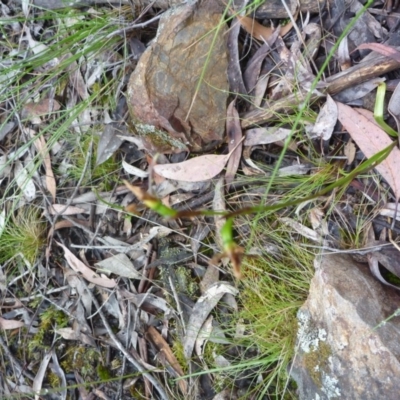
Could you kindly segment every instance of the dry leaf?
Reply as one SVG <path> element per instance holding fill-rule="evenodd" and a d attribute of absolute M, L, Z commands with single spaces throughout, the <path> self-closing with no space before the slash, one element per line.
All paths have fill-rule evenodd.
<path fill-rule="evenodd" d="M 54 347 L 53 347 L 51 351 L 52 364 L 50 364 L 50 367 L 53 372 L 59 377 L 60 381 L 60 385 L 58 389 L 60 393 L 60 400 L 66 400 L 67 398 L 67 384 L 66 377 L 64 371 L 59 364 L 59 363 L 56 351 Z"/>
<path fill-rule="evenodd" d="M 379 212 L 380 215 L 392 218 L 394 218 L 398 221 L 400 221 L 400 208 L 398 204 L 394 203 L 387 203 Z"/>
<path fill-rule="evenodd" d="M 392 95 L 388 105 L 388 110 L 391 115 L 392 115 L 396 122 L 397 128 L 397 132 L 400 133 L 400 84 L 397 84 L 396 88 Z"/>
<path fill-rule="evenodd" d="M 88 211 L 82 208 L 74 206 L 70 206 L 63 204 L 54 204 L 50 206 L 49 210 L 49 214 L 52 215 L 60 215 L 58 216 L 65 215 L 74 215 L 84 213 L 89 213 Z"/>
<path fill-rule="evenodd" d="M 247 64 L 245 71 L 243 72 L 243 76 L 244 82 L 249 92 L 253 91 L 257 84 L 257 80 L 260 81 L 259 77 L 261 70 L 263 64 L 266 57 L 271 51 L 272 43 L 266 42 L 258 49 L 250 59 Z M 267 87 L 266 82 L 270 81 L 268 72 L 264 77 L 268 77 L 264 81 L 264 90 L 262 94 L 264 95 Z"/>
<path fill-rule="evenodd" d="M 235 17 L 231 22 L 231 26 L 228 33 L 227 45 L 229 52 L 229 57 L 228 68 L 227 72 L 229 85 L 229 90 L 231 93 L 235 93 L 243 95 L 248 95 L 243 79 L 240 64 L 241 53 L 239 49 L 239 42 L 238 38 L 240 33 L 240 24 L 238 24 Z"/>
<path fill-rule="evenodd" d="M 267 128 L 254 128 L 246 130 L 245 137 L 244 146 L 253 146 L 263 144 L 267 144 L 274 143 L 278 141 L 283 141 L 290 135 L 291 129 L 272 127 Z"/>
<path fill-rule="evenodd" d="M 165 178 L 181 181 L 195 182 L 208 180 L 216 176 L 223 170 L 229 158 L 231 153 L 224 155 L 205 155 L 193 158 L 179 163 L 171 164 L 159 164 L 154 166 L 154 171 L 158 174 Z"/>
<path fill-rule="evenodd" d="M 344 154 L 347 158 L 346 164 L 349 165 L 354 161 L 356 153 L 356 147 L 353 141 L 351 140 L 345 145 L 344 150 Z"/>
<path fill-rule="evenodd" d="M 239 167 L 242 153 L 242 131 L 238 112 L 234 104 L 235 100 L 229 104 L 227 111 L 227 116 L 226 129 L 228 140 L 228 146 L 230 153 L 232 150 L 232 155 L 229 160 L 226 170 L 225 179 L 228 187 L 232 184 L 235 175 Z"/>
<path fill-rule="evenodd" d="M 244 16 L 236 15 L 239 22 L 244 29 L 256 39 L 266 41 L 272 36 L 274 32 L 277 28 L 266 27 L 262 25 L 252 18 Z M 289 23 L 282 27 L 281 26 L 279 34 L 282 38 L 284 36 L 292 29 L 293 25 L 291 21 Z M 293 16 L 296 21 L 298 14 L 298 10 L 294 16 Z"/>
<path fill-rule="evenodd" d="M 169 364 L 176 372 L 180 377 L 184 376 L 184 373 L 179 363 L 168 344 L 165 340 L 160 334 L 153 326 L 149 326 L 147 332 L 147 336 L 160 352 L 162 352 L 166 360 Z M 187 394 L 188 388 L 187 380 L 181 379 L 178 382 L 178 384 L 180 389 L 183 394 Z"/>
<path fill-rule="evenodd" d="M 183 344 L 184 348 L 184 354 L 187 359 L 190 359 L 199 332 L 203 324 L 211 311 L 218 303 L 225 293 L 229 293 L 236 296 L 238 292 L 238 290 L 232 286 L 224 282 L 218 282 L 207 289 L 205 293 L 198 299 L 194 307 L 187 326 L 186 333 Z"/>
<path fill-rule="evenodd" d="M 45 98 L 36 103 L 29 103 L 25 104 L 21 112 L 21 117 L 24 119 L 30 119 L 36 121 L 41 122 L 40 118 L 36 119 L 41 116 L 46 116 L 55 111 L 58 111 L 61 107 L 59 102 L 53 99 Z"/>
<path fill-rule="evenodd" d="M 142 169 L 135 167 L 129 164 L 124 160 L 122 160 L 122 166 L 125 172 L 129 173 L 128 174 L 136 176 L 140 178 L 145 178 L 150 174 L 146 171 L 143 171 Z"/>
<path fill-rule="evenodd" d="M 46 354 L 42 358 L 37 372 L 34 380 L 32 384 L 32 389 L 35 394 L 35 400 L 40 400 L 41 397 L 39 393 L 40 393 L 47 368 L 49 362 L 51 358 L 51 352 L 46 352 Z"/>
<path fill-rule="evenodd" d="M 372 121 L 373 117 L 372 113 L 363 110 L 363 114 L 348 106 L 336 101 L 338 108 L 338 118 L 342 124 L 367 158 L 370 158 L 387 147 L 392 144 L 392 141 L 386 133 Z M 378 164 L 375 168 L 389 184 L 393 191 L 397 200 L 400 200 L 400 151 L 396 146 L 390 153 L 385 160 Z M 369 114 L 369 118 L 365 117 Z"/>
<path fill-rule="evenodd" d="M 322 238 L 320 234 L 313 230 L 294 220 L 290 218 L 285 217 L 279 219 L 280 221 L 289 226 L 302 236 L 314 241 L 318 242 L 322 242 Z"/>
<path fill-rule="evenodd" d="M 120 253 L 105 259 L 95 264 L 98 267 L 103 270 L 105 270 L 116 275 L 133 279 L 142 279 L 142 274 L 137 271 L 134 265 L 126 254 Z"/>
<path fill-rule="evenodd" d="M 313 127 L 310 132 L 310 138 L 320 138 L 325 141 L 330 139 L 337 121 L 338 112 L 336 104 L 334 100 L 327 94 L 326 104 L 321 108 L 316 121 Z"/>
<path fill-rule="evenodd" d="M 391 58 L 400 63 L 400 52 L 395 48 L 394 47 L 379 43 L 364 43 L 360 45 L 354 50 L 354 51 L 362 49 L 366 49 L 374 51 L 383 55 Z"/>
<path fill-rule="evenodd" d="M 119 148 L 123 142 L 123 140 L 120 135 L 124 133 L 124 129 L 120 125 L 119 123 L 110 123 L 105 125 L 103 133 L 101 135 L 97 148 L 96 165 L 100 165 L 109 159 Z"/>
<path fill-rule="evenodd" d="M 42 134 L 36 135 L 34 130 L 29 129 L 29 133 L 32 138 L 37 149 L 43 161 L 45 169 L 45 180 L 47 189 L 52 197 L 53 201 L 55 201 L 56 195 L 56 181 L 52 169 L 50 155 L 45 139 Z"/>
<path fill-rule="evenodd" d="M 25 199 L 29 202 L 36 198 L 36 189 L 32 179 L 29 175 L 28 171 L 23 165 L 21 161 L 17 160 L 15 163 L 14 170 L 15 179 L 18 186 L 24 194 Z"/>
<path fill-rule="evenodd" d="M 376 89 L 376 88 L 380 83 L 385 81 L 385 78 L 379 77 L 378 78 L 374 78 L 356 85 L 354 85 L 338 93 L 333 96 L 334 100 L 343 103 L 347 104 L 356 100 L 362 98 L 371 92 Z"/>
<path fill-rule="evenodd" d="M 9 330 L 11 330 L 19 328 L 25 325 L 23 321 L 13 320 L 3 319 L 5 318 L 0 317 L 0 329 Z"/>
<path fill-rule="evenodd" d="M 76 272 L 80 272 L 86 280 L 92 283 L 108 288 L 112 288 L 116 286 L 115 280 L 110 279 L 106 277 L 102 277 L 93 271 L 88 267 L 73 254 L 67 247 L 60 243 L 56 242 L 59 246 L 63 248 L 65 255 L 66 260 L 71 268 Z"/>

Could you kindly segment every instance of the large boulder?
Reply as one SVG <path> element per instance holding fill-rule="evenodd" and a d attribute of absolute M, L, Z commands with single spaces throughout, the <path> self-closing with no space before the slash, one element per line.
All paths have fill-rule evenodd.
<path fill-rule="evenodd" d="M 309 297 L 298 313 L 299 326 L 296 353 L 291 368 L 291 374 L 298 384 L 299 398 L 304 400 L 319 399 L 319 400 L 340 398 L 356 400 L 400 399 L 400 316 L 400 292 L 383 285 L 372 276 L 367 265 L 357 263 L 349 256 L 341 254 L 324 256 L 316 264 L 316 272 L 311 284 Z"/>

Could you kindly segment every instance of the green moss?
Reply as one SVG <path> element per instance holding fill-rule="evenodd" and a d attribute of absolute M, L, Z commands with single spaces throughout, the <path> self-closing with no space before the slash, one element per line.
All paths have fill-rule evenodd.
<path fill-rule="evenodd" d="M 99 363 L 97 366 L 97 373 L 100 381 L 107 381 L 111 379 L 112 377 L 112 375 L 109 369 L 105 366 Z"/>
<path fill-rule="evenodd" d="M 329 374 L 329 358 L 332 354 L 332 351 L 330 347 L 326 342 L 320 341 L 317 348 L 312 349 L 309 353 L 304 353 L 304 365 L 313 381 L 318 388 L 321 388 L 323 385 L 322 379 L 324 374 Z"/>
<path fill-rule="evenodd" d="M 177 290 L 178 293 L 186 293 L 190 296 L 194 298 L 199 292 L 199 288 L 197 284 L 192 277 L 191 270 L 184 266 L 180 266 L 175 269 L 176 273 L 177 281 L 178 285 Z"/>
<path fill-rule="evenodd" d="M 40 314 L 39 320 L 40 320 L 37 333 L 32 337 L 28 344 L 28 350 L 31 357 L 41 357 L 41 350 L 45 350 L 49 349 L 52 343 L 54 331 L 54 327 L 61 328 L 67 326 L 69 320 L 68 316 L 64 314 L 61 310 L 56 309 L 54 306 L 49 306 L 45 311 Z"/>
<path fill-rule="evenodd" d="M 173 340 L 172 351 L 180 366 L 186 375 L 187 371 L 188 373 L 187 366 L 187 361 L 184 355 L 184 350 L 182 342 L 178 339 L 174 339 L 176 340 Z"/>
<path fill-rule="evenodd" d="M 72 166 L 69 170 L 69 174 L 73 180 L 77 180 L 81 179 L 83 173 L 85 173 L 82 183 L 84 185 L 95 185 L 98 190 L 103 191 L 101 190 L 107 191 L 112 189 L 118 178 L 118 174 L 116 173 L 120 168 L 119 164 L 116 160 L 114 155 L 99 165 L 96 164 L 97 156 L 97 151 L 100 138 L 99 136 L 90 132 L 83 134 L 79 142 L 79 146 L 75 145 L 76 149 L 71 156 L 71 162 Z M 93 149 L 91 152 L 91 158 L 87 166 L 87 157 L 93 144 Z"/>
<path fill-rule="evenodd" d="M 64 355 L 64 358 L 61 363 L 62 368 L 68 373 L 71 372 L 78 371 L 83 377 L 87 377 L 92 380 L 96 380 L 94 378 L 97 372 L 97 367 L 100 362 L 101 355 L 97 350 L 80 345 L 81 346 L 72 346 L 68 348 Z"/>
<path fill-rule="evenodd" d="M 47 376 L 49 382 L 51 387 L 55 389 L 61 387 L 61 381 L 58 375 L 54 373 L 54 372 L 50 370 Z"/>

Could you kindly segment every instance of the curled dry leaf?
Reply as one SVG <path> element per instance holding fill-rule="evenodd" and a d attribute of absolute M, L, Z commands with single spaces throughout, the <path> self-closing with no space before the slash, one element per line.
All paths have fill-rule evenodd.
<path fill-rule="evenodd" d="M 56 182 L 52 168 L 51 163 L 50 154 L 44 137 L 42 134 L 36 135 L 35 131 L 31 129 L 27 130 L 34 141 L 35 139 L 34 143 L 40 155 L 44 165 L 45 169 L 45 180 L 47 189 L 52 197 L 53 201 L 55 201 L 56 195 Z"/>
<path fill-rule="evenodd" d="M 128 174 L 136 176 L 140 178 L 145 178 L 150 174 L 146 171 L 143 171 L 142 169 L 135 167 L 129 164 L 124 160 L 122 162 L 122 166 L 125 172 L 129 173 Z"/>
<path fill-rule="evenodd" d="M 228 139 L 228 146 L 230 153 L 232 150 L 232 155 L 229 160 L 227 166 L 225 178 L 226 182 L 228 186 L 232 184 L 235 175 L 239 167 L 242 153 L 242 131 L 239 117 L 239 113 L 235 107 L 235 100 L 229 104 L 227 112 L 227 117 L 226 128 Z"/>
<path fill-rule="evenodd" d="M 327 95 L 326 103 L 321 109 L 319 113 L 316 121 L 310 133 L 311 138 L 320 138 L 325 141 L 330 139 L 337 121 L 338 113 L 337 107 L 335 101 L 330 97 L 332 96 Z"/>
<path fill-rule="evenodd" d="M 86 280 L 97 285 L 104 286 L 102 287 L 112 288 L 116 286 L 115 280 L 110 279 L 106 277 L 102 277 L 93 271 L 88 267 L 73 254 L 67 247 L 60 243 L 56 242 L 59 246 L 63 248 L 68 265 L 76 272 L 81 273 Z"/>
<path fill-rule="evenodd" d="M 74 215 L 84 213 L 89 213 L 88 211 L 82 208 L 74 206 L 70 206 L 63 204 L 53 204 L 49 209 L 49 214 L 52 215 Z"/>
<path fill-rule="evenodd" d="M 51 355 L 52 361 L 51 368 L 53 372 L 57 375 L 60 380 L 60 389 L 59 387 L 60 395 L 60 400 L 66 400 L 67 398 L 67 383 L 64 371 L 59 364 L 57 354 L 54 347 L 53 347 L 51 351 Z"/>
<path fill-rule="evenodd" d="M 38 370 L 36 374 L 35 379 L 32 385 L 32 388 L 35 393 L 35 400 L 39 400 L 41 397 L 39 393 L 40 393 L 45 375 L 46 369 L 47 371 L 48 364 L 51 358 L 51 352 L 46 352 L 46 353 L 42 359 Z"/>
<path fill-rule="evenodd" d="M 392 115 L 396 122 L 397 127 L 397 131 L 399 134 L 400 130 L 400 84 L 397 84 L 396 88 L 392 95 L 388 105 L 388 110 L 391 115 Z"/>
<path fill-rule="evenodd" d="M 400 51 L 395 48 L 394 47 L 379 43 L 364 43 L 360 45 L 353 51 L 357 50 L 366 49 L 374 51 L 383 55 L 391 58 L 399 62 L 400 64 Z"/>
<path fill-rule="evenodd" d="M 238 290 L 232 286 L 224 282 L 218 282 L 208 288 L 204 294 L 198 299 L 194 307 L 187 326 L 186 333 L 183 344 L 184 348 L 184 354 L 187 360 L 190 358 L 199 332 L 203 324 L 211 311 L 218 303 L 225 293 L 229 293 L 235 296 L 238 294 Z"/>
<path fill-rule="evenodd" d="M 23 193 L 26 200 L 29 202 L 36 198 L 36 189 L 32 179 L 29 175 L 27 169 L 23 165 L 21 161 L 17 160 L 15 163 L 14 172 L 16 183 Z"/>
<path fill-rule="evenodd" d="M 316 242 L 322 242 L 322 237 L 315 231 L 294 220 L 290 218 L 284 217 L 285 218 L 280 218 L 280 221 L 289 226 L 302 236 L 307 238 Z"/>
<path fill-rule="evenodd" d="M 392 141 L 386 133 L 374 121 L 372 113 L 364 109 L 362 114 L 355 109 L 336 101 L 338 108 L 338 118 L 342 124 L 367 158 L 370 158 L 387 147 L 392 144 Z M 378 164 L 375 168 L 389 184 L 393 191 L 397 200 L 400 200 L 400 151 L 396 146 L 390 153 L 385 160 Z"/>

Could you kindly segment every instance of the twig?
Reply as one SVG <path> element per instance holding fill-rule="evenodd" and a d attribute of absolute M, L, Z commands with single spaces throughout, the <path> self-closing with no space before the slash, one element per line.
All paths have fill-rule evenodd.
<path fill-rule="evenodd" d="M 183 311 L 181 307 L 180 301 L 174 284 L 171 277 L 169 275 L 169 283 L 174 296 L 174 297 L 177 307 L 178 314 L 181 320 L 181 322 L 184 334 L 186 335 L 186 327 L 183 316 Z"/>
<path fill-rule="evenodd" d="M 19 361 L 14 356 L 9 349 L 7 345 L 4 341 L 1 335 L 0 336 L 0 346 L 2 347 L 4 352 L 7 357 L 22 375 L 34 382 L 35 377 L 29 372 L 24 369 L 21 365 Z"/>
<path fill-rule="evenodd" d="M 145 370 L 141 364 L 135 360 L 118 339 L 112 330 L 108 322 L 106 317 L 100 309 L 100 306 L 92 292 L 89 289 L 83 279 L 82 281 L 84 286 L 89 294 L 94 305 L 99 311 L 100 316 L 109 336 L 116 346 L 134 367 L 146 378 L 152 383 L 154 387 L 157 391 L 162 399 L 168 400 L 168 396 L 162 387 L 159 381 L 151 374 L 145 371 Z"/>

